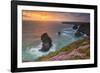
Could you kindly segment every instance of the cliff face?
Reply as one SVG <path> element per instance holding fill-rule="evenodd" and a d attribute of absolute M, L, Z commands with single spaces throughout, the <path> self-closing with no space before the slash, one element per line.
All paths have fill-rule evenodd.
<path fill-rule="evenodd" d="M 89 37 L 90 35 L 90 24 L 81 24 L 78 30 L 77 31 L 77 32 L 81 32 L 88 35 Z"/>
<path fill-rule="evenodd" d="M 75 24 L 73 27 L 74 30 L 78 29 L 77 30 L 75 34 L 75 36 L 80 36 L 84 34 L 87 34 L 85 35 L 90 36 L 90 23 L 86 23 L 82 24 Z M 79 29 L 78 27 L 79 25 Z"/>
<path fill-rule="evenodd" d="M 88 22 L 62 22 L 62 24 L 74 24 L 74 25 L 73 29 L 76 30 L 77 28 L 77 32 L 74 34 L 77 36 L 81 36 L 81 33 L 86 34 L 88 36 L 90 36 L 90 23 Z M 78 27 L 79 25 L 79 29 Z"/>

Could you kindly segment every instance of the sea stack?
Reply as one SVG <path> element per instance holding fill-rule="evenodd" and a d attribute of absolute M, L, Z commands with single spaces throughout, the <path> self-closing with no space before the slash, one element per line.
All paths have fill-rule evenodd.
<path fill-rule="evenodd" d="M 52 41 L 50 37 L 49 37 L 47 33 L 44 33 L 41 35 L 42 47 L 40 50 L 40 51 L 45 52 L 49 51 L 49 50 L 52 46 Z"/>

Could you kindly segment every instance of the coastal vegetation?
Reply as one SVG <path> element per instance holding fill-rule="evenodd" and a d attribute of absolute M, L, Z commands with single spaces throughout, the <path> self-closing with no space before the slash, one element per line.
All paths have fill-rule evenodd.
<path fill-rule="evenodd" d="M 50 52 L 48 55 L 44 56 L 43 56 L 37 59 L 36 61 L 54 61 L 59 60 L 57 61 L 62 60 L 71 60 L 84 59 L 89 59 L 90 57 L 90 42 L 89 38 L 85 37 L 83 38 L 68 45 L 63 47 L 63 48 L 60 49 L 55 51 L 56 52 Z"/>

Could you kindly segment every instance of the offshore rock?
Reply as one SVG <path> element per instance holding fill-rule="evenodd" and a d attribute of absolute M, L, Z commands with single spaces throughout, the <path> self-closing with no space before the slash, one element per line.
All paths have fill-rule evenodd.
<path fill-rule="evenodd" d="M 47 33 L 44 33 L 41 35 L 42 47 L 40 50 L 40 51 L 45 52 L 49 51 L 49 50 L 52 46 L 52 41 L 50 37 L 49 37 Z"/>

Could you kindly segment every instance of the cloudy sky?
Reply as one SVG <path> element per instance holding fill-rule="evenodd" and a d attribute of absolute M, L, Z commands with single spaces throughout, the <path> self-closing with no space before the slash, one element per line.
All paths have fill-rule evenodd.
<path fill-rule="evenodd" d="M 23 20 L 27 21 L 25 20 L 30 21 L 64 21 L 68 22 L 66 21 L 71 22 L 89 22 L 90 20 L 90 14 L 86 13 L 78 13 L 64 12 L 53 12 L 39 11 L 25 10 L 23 10 L 22 13 L 22 20 Z"/>

